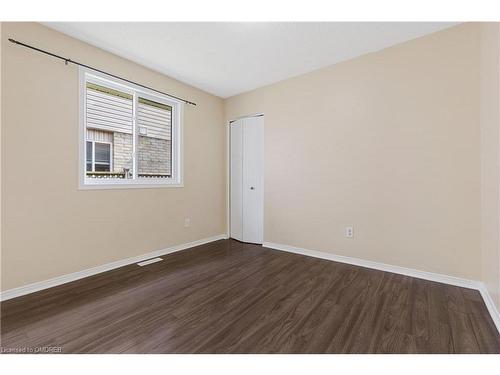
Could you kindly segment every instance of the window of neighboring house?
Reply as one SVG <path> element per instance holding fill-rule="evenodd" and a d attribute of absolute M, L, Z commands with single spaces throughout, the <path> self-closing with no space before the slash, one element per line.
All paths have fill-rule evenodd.
<path fill-rule="evenodd" d="M 82 68 L 81 73 L 82 143 L 85 142 L 81 157 L 81 187 L 107 187 L 182 186 L 181 171 L 181 103 L 170 98 L 133 85 L 92 73 Z"/>
<path fill-rule="evenodd" d="M 91 176 L 93 174 L 89 172 L 112 172 L 112 161 L 111 157 L 112 153 L 112 143 L 105 143 L 94 141 L 86 140 L 86 168 L 87 176 Z"/>

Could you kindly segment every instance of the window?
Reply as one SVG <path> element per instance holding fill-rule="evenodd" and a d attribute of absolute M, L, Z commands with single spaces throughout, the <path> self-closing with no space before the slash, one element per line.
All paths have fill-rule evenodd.
<path fill-rule="evenodd" d="M 181 114 L 182 106 L 180 102 L 148 90 L 82 69 L 81 74 L 81 142 L 80 163 L 81 167 L 80 186 L 84 188 L 182 186 L 181 173 Z"/>
<path fill-rule="evenodd" d="M 93 177 L 91 172 L 112 172 L 111 159 L 111 143 L 105 143 L 94 141 L 90 141 L 86 140 L 86 166 L 87 176 Z"/>

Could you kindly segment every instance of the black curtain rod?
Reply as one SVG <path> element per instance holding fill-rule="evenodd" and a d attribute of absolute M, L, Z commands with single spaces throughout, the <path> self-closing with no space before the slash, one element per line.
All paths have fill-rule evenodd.
<path fill-rule="evenodd" d="M 42 53 L 62 60 L 64 61 L 66 65 L 69 63 L 84 67 L 92 70 L 127 82 L 156 92 L 184 102 L 188 104 L 196 106 L 196 103 L 190 101 L 158 90 L 121 77 L 107 72 L 90 66 L 61 56 L 41 49 L 18 41 L 11 38 L 7 39 L 13 43 Z"/>

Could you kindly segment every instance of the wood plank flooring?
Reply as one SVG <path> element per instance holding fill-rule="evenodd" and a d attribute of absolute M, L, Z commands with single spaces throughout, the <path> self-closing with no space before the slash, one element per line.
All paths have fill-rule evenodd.
<path fill-rule="evenodd" d="M 132 265 L 29 295 L 6 301 L 1 304 L 1 345 L 3 349 L 25 347 L 61 347 L 62 353 L 500 353 L 500 337 L 482 299 L 477 291 L 432 282 L 409 277 L 269 249 L 232 240 L 222 240 L 165 256 L 163 261 L 143 267 Z"/>

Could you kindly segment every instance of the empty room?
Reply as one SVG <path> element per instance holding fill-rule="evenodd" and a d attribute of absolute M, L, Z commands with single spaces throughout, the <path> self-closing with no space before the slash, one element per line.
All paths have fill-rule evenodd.
<path fill-rule="evenodd" d="M 21 354 L 143 354 L 500 354 L 500 22 L 125 22 L 51 22 L 3 21 L 0 25 L 1 64 L 1 354 Z"/>

